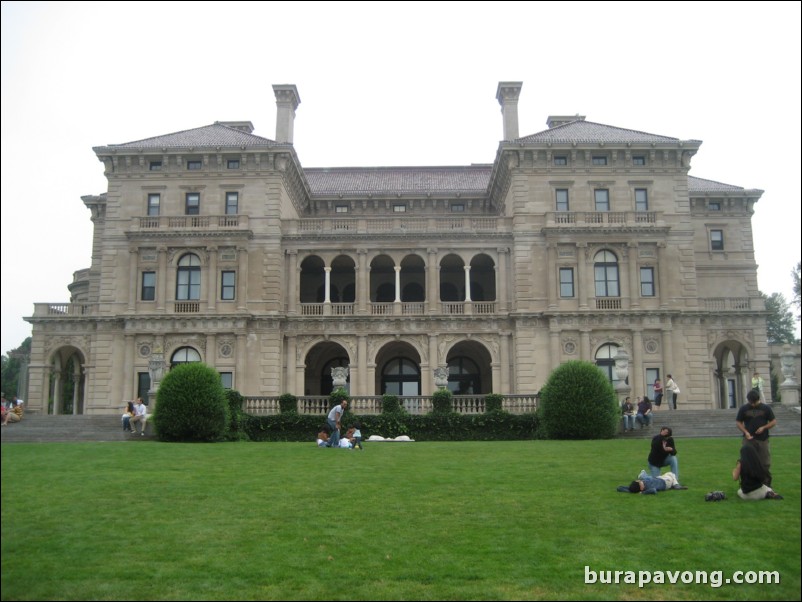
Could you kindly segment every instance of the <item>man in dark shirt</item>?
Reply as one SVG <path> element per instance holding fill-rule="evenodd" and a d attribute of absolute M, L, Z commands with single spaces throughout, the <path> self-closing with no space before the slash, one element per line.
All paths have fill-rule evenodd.
<path fill-rule="evenodd" d="M 747 395 L 748 403 L 743 405 L 739 410 L 736 419 L 737 426 L 743 434 L 743 445 L 752 445 L 756 448 L 760 461 L 766 469 L 767 474 L 764 484 L 770 487 L 772 478 L 770 470 L 771 458 L 769 443 L 769 430 L 776 425 L 776 418 L 770 406 L 761 402 L 758 390 L 751 390 Z"/>
<path fill-rule="evenodd" d="M 669 427 L 663 426 L 658 434 L 652 439 L 650 452 L 648 458 L 649 467 L 652 477 L 659 477 L 661 467 L 670 466 L 670 471 L 676 476 L 676 480 L 679 481 L 679 476 L 677 454 L 676 446 L 672 436 L 672 431 Z M 680 488 L 679 482 L 675 488 Z"/>

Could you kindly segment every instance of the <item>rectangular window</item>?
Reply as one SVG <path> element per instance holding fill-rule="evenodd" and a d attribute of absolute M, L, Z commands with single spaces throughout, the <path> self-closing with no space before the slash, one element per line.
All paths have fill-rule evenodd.
<path fill-rule="evenodd" d="M 568 189 L 556 189 L 556 211 L 569 211 L 569 200 Z"/>
<path fill-rule="evenodd" d="M 149 164 L 149 170 L 152 171 L 161 171 L 162 167 L 162 162 L 160 161 L 150 161 Z"/>
<path fill-rule="evenodd" d="M 710 238 L 711 250 L 716 251 L 720 251 L 724 250 L 724 245 L 723 230 L 710 230 Z"/>
<path fill-rule="evenodd" d="M 635 189 L 635 210 L 641 212 L 648 211 L 648 198 L 647 189 L 637 188 L 639 189 Z"/>
<path fill-rule="evenodd" d="M 160 216 L 160 194 L 156 193 L 151 193 L 153 194 L 148 194 L 147 216 Z"/>
<path fill-rule="evenodd" d="M 200 193 L 186 193 L 186 202 L 185 215 L 199 215 Z"/>
<path fill-rule="evenodd" d="M 605 156 L 593 156 L 592 159 L 592 165 L 598 166 L 602 166 L 607 165 L 607 157 Z"/>
<path fill-rule="evenodd" d="M 450 211 L 453 212 L 464 212 L 465 210 L 465 205 L 462 203 L 452 203 L 450 206 Z"/>
<path fill-rule="evenodd" d="M 655 297 L 654 267 L 642 267 L 640 270 L 640 275 L 641 297 Z"/>
<path fill-rule="evenodd" d="M 721 210 L 721 206 L 720 202 L 714 201 L 712 201 L 708 203 L 708 210 L 711 211 L 719 211 Z"/>
<path fill-rule="evenodd" d="M 555 166 L 567 166 L 568 162 L 568 160 L 567 156 L 555 156 L 553 160 Z"/>
<path fill-rule="evenodd" d="M 237 159 L 229 159 L 227 162 L 227 169 L 239 169 L 240 167 L 240 161 Z"/>
<path fill-rule="evenodd" d="M 607 212 L 610 210 L 609 195 L 609 189 L 594 189 L 595 207 L 595 211 L 600 212 Z"/>
<path fill-rule="evenodd" d="M 633 156 L 632 160 L 634 166 L 645 166 L 646 164 L 646 158 L 645 156 L 635 155 L 637 156 Z"/>
<path fill-rule="evenodd" d="M 202 162 L 199 160 L 189 160 L 191 161 L 187 161 L 187 169 L 190 170 L 201 170 L 202 168 Z"/>
<path fill-rule="evenodd" d="M 225 215 L 234 215 L 238 214 L 238 192 L 227 192 L 226 196 Z"/>
<path fill-rule="evenodd" d="M 394 205 L 393 206 L 393 211 L 396 212 L 406 212 L 406 205 L 404 204 L 396 204 Z"/>
<path fill-rule="evenodd" d="M 646 383 L 647 393 L 650 399 L 653 400 L 655 399 L 654 385 L 655 380 L 660 379 L 660 372 L 659 368 L 646 368 Z"/>
<path fill-rule="evenodd" d="M 221 276 L 221 300 L 235 300 L 236 280 L 236 271 L 222 271 Z"/>
<path fill-rule="evenodd" d="M 141 300 L 146 301 L 155 301 L 156 273 L 152 271 L 142 272 Z"/>
<path fill-rule="evenodd" d="M 233 372 L 220 372 L 221 382 L 224 389 L 233 389 Z"/>
<path fill-rule="evenodd" d="M 336 205 L 335 208 L 335 213 L 348 213 L 349 209 L 348 205 Z"/>
<path fill-rule="evenodd" d="M 149 399 L 148 394 L 151 385 L 150 376 L 149 372 L 137 372 L 137 397 L 140 397 L 146 405 L 149 403 Z"/>
<path fill-rule="evenodd" d="M 559 268 L 560 288 L 560 298 L 572 298 L 575 296 L 574 291 L 574 273 L 573 268 Z"/>

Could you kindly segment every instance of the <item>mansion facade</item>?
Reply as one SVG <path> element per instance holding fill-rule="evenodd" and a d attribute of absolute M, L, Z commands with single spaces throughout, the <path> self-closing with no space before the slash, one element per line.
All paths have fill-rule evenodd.
<path fill-rule="evenodd" d="M 521 137 L 517 128 L 521 82 L 500 82 L 497 91 L 504 135 L 492 164 L 449 167 L 305 168 L 293 145 L 293 126 L 300 98 L 295 85 L 274 85 L 278 111 L 275 140 L 254 135 L 251 122 L 223 122 L 128 143 L 94 147 L 108 181 L 108 191 L 82 198 L 94 225 L 91 266 L 75 272 L 68 303 L 35 303 L 27 404 L 44 413 L 113 413 L 127 400 L 152 390 L 159 368 L 199 360 L 219 371 L 224 384 L 249 397 L 327 395 L 332 389 L 332 369 L 347 367 L 347 386 L 353 396 L 427 396 L 436 390 L 434 369 L 448 368 L 448 387 L 456 394 L 532 395 L 541 389 L 554 368 L 571 359 L 595 362 L 617 386 L 625 376 L 632 396 L 652 395 L 651 382 L 670 373 L 681 387 L 679 409 L 727 408 L 741 404 L 753 371 L 770 374 L 764 305 L 758 289 L 751 217 L 762 192 L 689 176 L 690 164 L 701 143 L 591 122 L 580 116 L 550 116 L 547 130 Z"/>

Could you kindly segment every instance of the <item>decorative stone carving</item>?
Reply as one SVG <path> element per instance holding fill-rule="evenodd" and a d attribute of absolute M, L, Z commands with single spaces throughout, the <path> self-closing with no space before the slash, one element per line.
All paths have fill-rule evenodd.
<path fill-rule="evenodd" d="M 331 370 L 332 378 L 334 387 L 337 388 L 345 387 L 348 378 L 349 372 L 349 367 L 333 367 Z"/>
<path fill-rule="evenodd" d="M 785 379 L 782 385 L 795 385 L 797 384 L 795 376 L 795 354 L 791 351 L 789 346 L 786 346 L 781 355 L 781 367 L 782 373 Z"/>
<path fill-rule="evenodd" d="M 448 367 L 441 366 L 433 369 L 434 383 L 438 388 L 443 389 L 448 386 Z"/>

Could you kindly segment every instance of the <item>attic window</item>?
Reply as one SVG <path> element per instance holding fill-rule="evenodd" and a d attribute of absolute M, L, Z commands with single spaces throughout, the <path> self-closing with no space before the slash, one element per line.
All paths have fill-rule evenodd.
<path fill-rule="evenodd" d="M 162 162 L 160 161 L 150 161 L 149 164 L 149 171 L 161 171 L 162 167 Z"/>
<path fill-rule="evenodd" d="M 607 157 L 605 156 L 593 156 L 592 159 L 592 164 L 596 166 L 600 166 L 607 165 Z"/>
<path fill-rule="evenodd" d="M 201 170 L 202 166 L 202 162 L 199 160 L 189 160 L 191 161 L 187 161 L 187 169 L 190 170 Z"/>
<path fill-rule="evenodd" d="M 554 159 L 554 165 L 557 166 L 567 166 L 568 163 L 567 156 L 555 156 Z"/>
<path fill-rule="evenodd" d="M 646 164 L 646 158 L 647 157 L 638 155 L 639 156 L 634 156 L 632 157 L 633 165 L 636 166 L 645 166 Z"/>
<path fill-rule="evenodd" d="M 348 213 L 349 208 L 348 205 L 336 205 L 335 208 L 335 213 Z"/>

